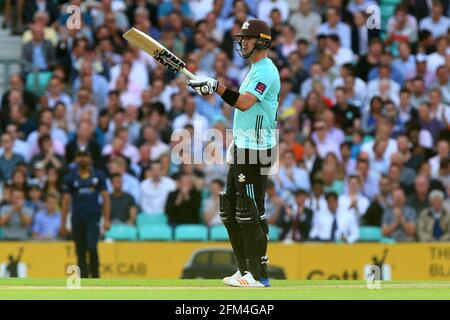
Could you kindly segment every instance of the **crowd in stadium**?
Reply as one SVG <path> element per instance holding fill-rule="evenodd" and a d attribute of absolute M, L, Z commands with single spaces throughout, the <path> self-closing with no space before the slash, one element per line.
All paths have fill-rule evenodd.
<path fill-rule="evenodd" d="M 450 235 L 450 12 L 448 0 L 416 1 L 328 0 L 174 0 L 170 1 L 120 0 L 83 1 L 22 0 L 7 1 L 3 26 L 23 35 L 22 57 L 25 61 L 22 73 L 11 75 L 8 89 L 2 95 L 0 111 L 0 224 L 4 239 L 57 239 L 61 221 L 60 212 L 61 187 L 65 173 L 72 168 L 77 149 L 88 148 L 93 165 L 107 173 L 113 222 L 135 225 L 137 216 L 166 213 L 170 225 L 189 224 L 220 225 L 218 194 L 225 186 L 226 164 L 177 164 L 170 152 L 180 143 L 192 144 L 192 155 L 198 155 L 212 142 L 225 154 L 229 141 L 207 141 L 200 135 L 205 129 L 214 128 L 223 132 L 232 126 L 233 110 L 216 95 L 200 97 L 185 84 L 186 78 L 171 72 L 142 51 L 127 45 L 121 34 L 133 26 L 149 34 L 185 61 L 190 72 L 211 76 L 237 90 L 249 70 L 249 64 L 234 51 L 234 36 L 249 17 L 264 19 L 270 25 L 273 39 L 270 55 L 280 71 L 281 88 L 278 114 L 280 169 L 268 182 L 265 214 L 270 224 L 280 227 L 282 241 L 358 241 L 360 225 L 382 227 L 383 236 L 398 241 L 450 241 Z M 200 134 L 190 141 L 177 142 L 171 141 L 172 133 L 181 128 Z M 79 28 L 71 26 L 73 16 L 66 11 L 69 5 L 80 6 L 82 19 Z M 381 24 L 377 26 L 366 8 L 375 4 L 381 6 Z M 338 239 L 330 238 L 330 231 L 337 228 L 342 236 Z"/>

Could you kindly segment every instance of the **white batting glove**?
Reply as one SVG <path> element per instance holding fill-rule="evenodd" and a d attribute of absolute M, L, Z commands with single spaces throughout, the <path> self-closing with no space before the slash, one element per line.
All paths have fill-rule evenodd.
<path fill-rule="evenodd" d="M 199 94 L 199 95 L 204 96 L 210 95 L 217 91 L 218 85 L 218 81 L 212 78 L 205 76 L 198 76 L 194 79 L 192 80 L 188 80 L 185 82 Z"/>

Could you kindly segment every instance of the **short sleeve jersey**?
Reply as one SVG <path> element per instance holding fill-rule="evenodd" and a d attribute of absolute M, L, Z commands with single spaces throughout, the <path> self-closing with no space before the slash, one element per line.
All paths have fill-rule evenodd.
<path fill-rule="evenodd" d="M 249 92 L 258 98 L 257 102 L 252 107 L 245 111 L 235 110 L 234 118 L 233 135 L 234 141 L 237 147 L 256 150 L 264 150 L 272 148 L 276 145 L 276 140 L 275 131 L 276 127 L 280 88 L 280 76 L 277 68 L 269 58 L 264 58 L 253 64 L 249 72 L 240 87 L 239 93 Z"/>
<path fill-rule="evenodd" d="M 92 168 L 90 176 L 88 178 L 84 179 L 80 176 L 78 170 L 73 170 L 64 177 L 62 189 L 64 193 L 69 193 L 72 198 L 72 215 L 85 215 L 96 214 L 100 215 L 101 208 L 99 199 L 101 191 L 107 190 L 105 175 L 100 171 Z"/>

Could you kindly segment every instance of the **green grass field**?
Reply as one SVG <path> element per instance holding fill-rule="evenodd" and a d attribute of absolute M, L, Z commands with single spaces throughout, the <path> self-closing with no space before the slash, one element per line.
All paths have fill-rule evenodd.
<path fill-rule="evenodd" d="M 66 289 L 66 279 L 0 279 L 0 299 L 124 299 L 179 300 L 190 299 L 223 300 L 234 299 L 241 300 L 250 299 L 287 300 L 330 299 L 439 299 L 450 300 L 450 281 L 396 281 L 382 282 L 381 289 L 368 289 L 364 281 L 312 281 L 290 280 L 273 280 L 271 288 L 233 288 L 225 286 L 220 280 L 140 280 L 81 279 L 81 289 Z"/>

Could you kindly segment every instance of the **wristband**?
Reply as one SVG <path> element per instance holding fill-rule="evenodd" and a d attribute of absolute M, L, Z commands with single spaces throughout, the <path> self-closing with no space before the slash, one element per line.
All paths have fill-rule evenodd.
<path fill-rule="evenodd" d="M 224 92 L 221 96 L 221 97 L 225 102 L 231 106 L 234 106 L 238 99 L 240 95 L 240 93 L 227 88 L 226 88 Z"/>

